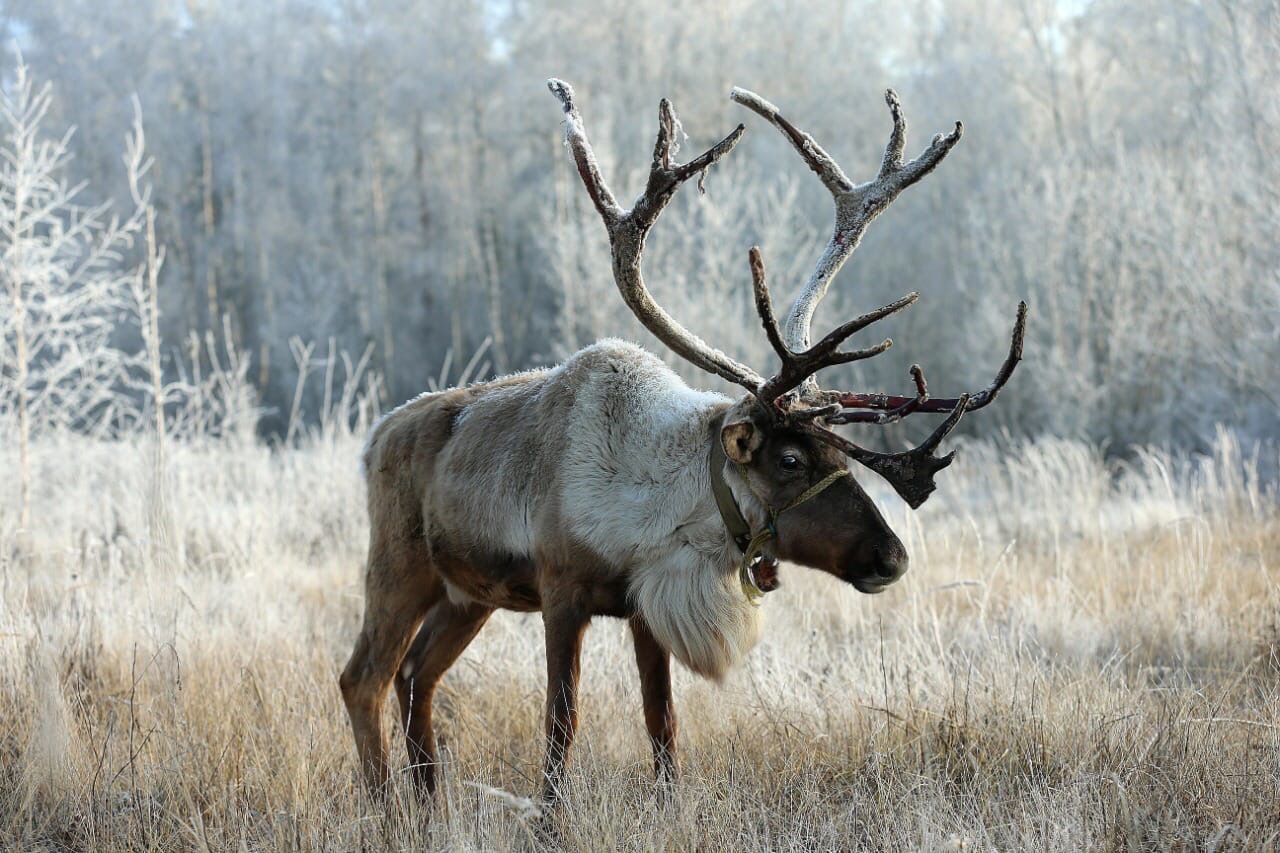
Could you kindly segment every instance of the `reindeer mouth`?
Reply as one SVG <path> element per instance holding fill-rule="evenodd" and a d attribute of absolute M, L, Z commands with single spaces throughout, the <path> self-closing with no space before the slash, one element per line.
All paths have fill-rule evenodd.
<path fill-rule="evenodd" d="M 876 580 L 865 578 L 859 578 L 851 582 L 855 589 L 864 594 L 871 595 L 876 595 L 882 592 L 896 581 L 896 579 Z"/>

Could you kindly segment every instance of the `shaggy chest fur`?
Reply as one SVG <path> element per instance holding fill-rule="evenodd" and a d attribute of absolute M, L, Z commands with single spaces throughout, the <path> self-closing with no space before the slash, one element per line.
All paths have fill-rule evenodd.
<path fill-rule="evenodd" d="M 417 515 L 406 524 L 419 527 L 455 602 L 474 600 L 495 607 L 535 611 L 550 588 L 577 596 L 591 612 L 613 615 L 640 613 L 658 640 L 692 671 L 718 680 L 753 646 L 759 635 L 759 611 L 743 597 L 736 575 L 737 555 L 716 509 L 709 480 L 708 453 L 717 422 L 731 402 L 722 396 L 690 389 L 656 358 L 634 345 L 609 339 L 582 350 L 560 366 L 419 398 L 392 412 L 373 432 L 365 463 L 371 477 L 411 470 L 416 488 L 404 497 L 403 510 Z"/>

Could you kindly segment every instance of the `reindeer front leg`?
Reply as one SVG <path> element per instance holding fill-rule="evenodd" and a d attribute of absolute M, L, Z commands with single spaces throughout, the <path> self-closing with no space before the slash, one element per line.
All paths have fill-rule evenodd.
<path fill-rule="evenodd" d="M 575 736 L 578 722 L 577 692 L 580 669 L 580 652 L 583 638 L 591 617 L 589 612 L 573 600 L 559 600 L 554 596 L 544 596 L 543 613 L 548 671 L 548 690 L 546 718 L 547 749 L 544 767 L 544 802 L 551 806 L 557 800 L 569 749 Z"/>
<path fill-rule="evenodd" d="M 645 722 L 653 750 L 655 774 L 658 783 L 664 786 L 674 782 L 678 771 L 676 749 L 677 721 L 673 703 L 669 651 L 660 645 L 643 619 L 636 615 L 630 622 L 642 694 Z"/>

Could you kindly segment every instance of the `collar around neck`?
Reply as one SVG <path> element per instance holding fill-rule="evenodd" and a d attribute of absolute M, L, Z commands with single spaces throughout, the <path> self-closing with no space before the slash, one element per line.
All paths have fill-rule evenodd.
<path fill-rule="evenodd" d="M 713 492 L 720 515 L 725 526 L 741 553 L 746 553 L 752 538 L 751 528 L 744 516 L 724 476 L 724 471 L 728 462 L 718 431 L 713 431 L 711 440 L 710 467 L 710 477 Z"/>

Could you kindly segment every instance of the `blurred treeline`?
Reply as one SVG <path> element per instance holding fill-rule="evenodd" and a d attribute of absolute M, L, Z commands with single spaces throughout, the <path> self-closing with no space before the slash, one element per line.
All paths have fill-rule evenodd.
<path fill-rule="evenodd" d="M 70 170 L 94 198 L 128 197 L 120 154 L 139 95 L 151 156 L 158 241 L 168 249 L 159 289 L 165 359 L 192 332 L 229 332 L 249 360 L 266 431 L 282 431 L 295 404 L 296 339 L 371 357 L 392 404 L 427 387 L 449 354 L 457 366 L 491 338 L 485 357 L 494 373 L 550 362 L 601 336 L 620 335 L 658 346 L 627 314 L 613 288 L 604 233 L 561 149 L 560 111 L 542 81 L 556 75 L 573 82 L 606 175 L 622 200 L 640 191 L 651 148 L 659 97 L 672 97 L 684 121 L 689 156 L 745 121 L 747 139 L 708 180 L 705 198 L 688 186 L 650 240 L 646 273 L 658 300 L 703 337 L 765 371 L 773 365 L 750 304 L 746 248 L 761 244 L 779 302 L 803 281 L 828 235 L 830 199 L 780 136 L 726 98 L 733 84 L 759 91 L 829 149 L 856 181 L 873 176 L 890 126 L 881 91 L 896 88 L 909 120 L 908 157 L 961 118 L 966 136 L 942 166 L 877 220 L 819 312 L 814 332 L 915 288 L 922 302 L 883 329 L 897 345 L 827 383 L 905 393 L 909 363 L 921 362 L 936 394 L 984 385 L 1003 356 L 1017 299 L 1028 298 L 1032 311 L 1026 362 L 1002 401 L 968 427 L 1084 437 L 1119 448 L 1134 442 L 1204 447 L 1221 421 L 1255 438 L 1275 436 L 1280 394 L 1280 5 L 1272 0 L 1062 0 L 911 0 L 907 2 L 731 0 L 670 6 L 621 0 L 324 0 L 10 0 L 0 4 L 0 34 L 54 90 L 50 132 L 75 124 Z M 679 365 L 693 383 L 716 384 Z"/>

